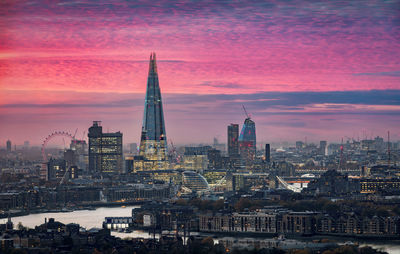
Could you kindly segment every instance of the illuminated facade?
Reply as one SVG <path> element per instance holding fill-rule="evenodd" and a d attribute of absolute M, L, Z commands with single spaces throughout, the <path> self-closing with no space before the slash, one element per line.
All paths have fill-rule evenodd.
<path fill-rule="evenodd" d="M 146 162 L 146 169 L 162 169 L 166 168 L 167 156 L 167 141 L 164 122 L 162 102 L 157 70 L 155 53 L 152 53 L 150 57 L 150 61 L 146 95 L 145 102 L 143 122 L 140 146 L 139 155 L 143 157 Z"/>
<path fill-rule="evenodd" d="M 118 132 L 114 133 L 103 133 L 101 123 L 100 121 L 94 121 L 93 126 L 89 128 L 88 136 L 89 140 L 89 172 L 114 173 L 122 173 L 122 133 Z"/>
<path fill-rule="evenodd" d="M 238 135 L 239 137 L 239 125 L 237 124 L 230 124 L 228 127 L 228 153 L 229 157 L 231 157 L 238 156 L 239 152 Z"/>
<path fill-rule="evenodd" d="M 363 193 L 382 193 L 386 192 L 391 193 L 398 193 L 400 189 L 400 179 L 398 178 L 378 178 L 372 179 L 364 178 L 366 179 L 361 179 L 360 184 L 361 189 L 360 192 Z"/>
<path fill-rule="evenodd" d="M 239 150 L 241 159 L 244 166 L 251 166 L 253 165 L 256 153 L 256 138 L 255 123 L 250 118 L 246 118 L 239 137 Z"/>
<path fill-rule="evenodd" d="M 206 190 L 209 188 L 208 184 L 206 180 L 203 176 L 192 171 L 186 171 L 184 172 L 183 173 L 183 185 L 193 191 L 201 191 Z"/>

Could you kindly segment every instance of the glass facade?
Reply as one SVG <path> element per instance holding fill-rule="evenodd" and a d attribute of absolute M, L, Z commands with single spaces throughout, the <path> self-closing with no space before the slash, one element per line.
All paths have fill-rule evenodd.
<path fill-rule="evenodd" d="M 240 155 L 242 162 L 243 166 L 249 166 L 253 165 L 256 153 L 256 138 L 255 123 L 250 118 L 246 118 L 239 137 L 239 145 Z"/>
<path fill-rule="evenodd" d="M 114 133 L 103 133 L 102 128 L 99 121 L 95 121 L 92 127 L 89 128 L 88 139 L 89 137 L 89 172 L 118 173 L 122 172 L 122 133 L 118 132 Z"/>
<path fill-rule="evenodd" d="M 203 176 L 192 171 L 185 171 L 183 174 L 183 185 L 193 191 L 198 191 L 207 190 L 209 187 L 207 181 Z"/>
<path fill-rule="evenodd" d="M 164 122 L 162 102 L 157 70 L 155 53 L 152 53 L 150 57 L 150 61 L 146 95 L 145 101 L 143 122 L 139 155 L 144 157 L 145 160 L 152 161 L 151 165 L 152 169 L 157 169 L 164 168 L 167 157 L 167 141 Z"/>
<path fill-rule="evenodd" d="M 234 157 L 238 155 L 239 153 L 238 137 L 239 135 L 239 125 L 237 124 L 232 124 L 228 126 L 228 153 L 229 157 Z"/>

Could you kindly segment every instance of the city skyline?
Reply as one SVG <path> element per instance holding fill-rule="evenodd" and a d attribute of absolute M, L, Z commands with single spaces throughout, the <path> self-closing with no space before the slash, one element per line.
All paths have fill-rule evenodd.
<path fill-rule="evenodd" d="M 148 52 L 157 51 L 163 93 L 165 120 L 169 138 L 175 143 L 211 143 L 214 136 L 226 143 L 226 126 L 232 123 L 241 124 L 246 117 L 242 110 L 242 104 L 246 106 L 257 126 L 257 140 L 263 143 L 304 140 L 305 136 L 311 143 L 323 140 L 339 143 L 342 137 L 361 138 L 379 136 L 386 138 L 387 131 L 391 132 L 391 140 L 399 140 L 400 89 L 399 36 L 397 1 L 366 3 L 362 1 L 340 3 L 296 1 L 292 3 L 266 3 L 260 2 L 223 4 L 212 1 L 206 4 L 198 3 L 175 5 L 166 0 L 152 5 L 145 2 L 140 5 L 122 2 L 107 4 L 103 2 L 56 2 L 49 4 L 38 1 L 16 3 L 6 1 L 1 4 L 0 30 L 0 121 L 1 145 L 10 139 L 14 145 L 30 140 L 32 145 L 39 145 L 48 134 L 56 130 L 73 132 L 78 128 L 77 138 L 88 128 L 93 120 L 102 120 L 105 129 L 124 133 L 124 143 L 139 143 L 145 90 Z"/>

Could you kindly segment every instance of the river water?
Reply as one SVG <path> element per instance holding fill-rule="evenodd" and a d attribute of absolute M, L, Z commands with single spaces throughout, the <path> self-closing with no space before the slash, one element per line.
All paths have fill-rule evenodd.
<path fill-rule="evenodd" d="M 105 217 L 126 217 L 131 216 L 133 208 L 137 208 L 139 206 L 127 206 L 125 207 L 108 207 L 98 208 L 95 210 L 80 210 L 71 212 L 49 213 L 32 214 L 24 216 L 14 217 L 12 219 L 15 228 L 20 222 L 24 226 L 31 228 L 33 228 L 45 222 L 45 218 L 52 218 L 65 224 L 72 223 L 76 223 L 87 229 L 96 228 L 101 228 Z M 360 246 L 368 245 L 387 252 L 390 254 L 400 254 L 400 240 L 395 242 L 391 241 L 390 243 L 380 242 L 370 243 L 372 242 L 364 243 L 360 241 Z M 153 236 L 145 231 L 136 230 L 131 233 L 126 233 L 112 232 L 112 235 L 123 238 L 132 237 L 150 238 Z M 5 223 L 7 219 L 0 219 L 0 223 Z"/>

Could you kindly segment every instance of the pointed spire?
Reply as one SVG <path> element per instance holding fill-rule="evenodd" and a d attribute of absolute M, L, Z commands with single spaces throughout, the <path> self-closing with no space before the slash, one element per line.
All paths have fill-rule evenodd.
<path fill-rule="evenodd" d="M 147 81 L 147 85 L 143 121 L 140 149 L 139 154 L 148 160 L 159 161 L 166 161 L 167 145 L 164 121 L 163 110 L 157 70 L 156 59 L 156 55 L 153 51 L 150 55 L 149 68 L 149 73 Z"/>
<path fill-rule="evenodd" d="M 156 56 L 155 52 L 152 52 L 150 56 L 149 74 L 157 74 Z"/>

